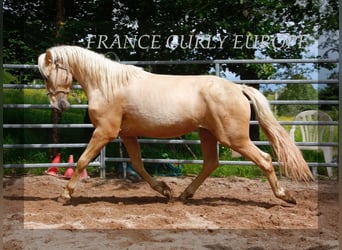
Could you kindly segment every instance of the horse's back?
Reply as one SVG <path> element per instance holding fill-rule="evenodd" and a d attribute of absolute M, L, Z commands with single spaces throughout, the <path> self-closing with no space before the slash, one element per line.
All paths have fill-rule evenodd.
<path fill-rule="evenodd" d="M 223 116 L 232 112 L 228 110 L 234 108 L 233 105 L 239 106 L 245 98 L 238 86 L 230 82 L 214 76 L 177 76 L 150 74 L 146 74 L 146 77 L 142 77 L 126 87 L 126 91 L 122 91 L 126 98 L 123 110 L 122 133 L 158 137 L 169 137 L 178 136 L 192 131 L 200 127 L 208 127 L 208 116 L 219 115 Z"/>

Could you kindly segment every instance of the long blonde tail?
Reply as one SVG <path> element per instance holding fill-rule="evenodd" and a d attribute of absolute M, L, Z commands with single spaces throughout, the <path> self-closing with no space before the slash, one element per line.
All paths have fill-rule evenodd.
<path fill-rule="evenodd" d="M 309 181 L 314 180 L 313 176 L 311 172 L 300 151 L 283 127 L 279 123 L 275 118 L 271 110 L 268 102 L 266 98 L 255 88 L 243 85 L 240 85 L 243 93 L 249 97 L 253 104 L 259 123 L 264 131 L 271 144 L 274 151 L 277 156 L 278 160 L 280 166 L 284 171 L 287 176 L 291 176 L 294 180 L 298 180 Z"/>

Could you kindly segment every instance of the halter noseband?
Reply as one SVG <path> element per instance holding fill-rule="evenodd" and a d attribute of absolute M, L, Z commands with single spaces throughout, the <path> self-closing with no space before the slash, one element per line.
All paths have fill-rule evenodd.
<path fill-rule="evenodd" d="M 51 95 L 54 96 L 58 95 L 59 93 L 63 93 L 63 94 L 67 95 L 70 93 L 67 91 L 58 91 L 54 92 L 47 92 L 47 96 Z"/>

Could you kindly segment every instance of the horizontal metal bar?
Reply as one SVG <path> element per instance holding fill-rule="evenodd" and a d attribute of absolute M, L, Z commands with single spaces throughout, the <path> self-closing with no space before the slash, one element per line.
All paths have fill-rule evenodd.
<path fill-rule="evenodd" d="M 339 126 L 338 121 L 310 121 L 312 122 L 306 121 L 277 121 L 282 125 L 310 125 L 315 126 L 330 125 Z M 251 124 L 257 124 L 252 121 Z"/>
<path fill-rule="evenodd" d="M 38 69 L 38 65 L 24 64 L 3 64 L 3 68 L 18 69 Z"/>
<path fill-rule="evenodd" d="M 240 84 L 326 84 L 339 83 L 339 81 L 338 79 L 334 79 L 316 80 L 285 80 L 281 79 L 283 80 L 233 80 L 233 82 Z"/>
<path fill-rule="evenodd" d="M 3 104 L 3 108 L 24 108 L 24 109 L 28 108 L 35 109 L 50 109 L 53 107 L 49 104 Z M 88 105 L 86 104 L 74 104 L 70 105 L 70 108 L 77 109 L 84 109 L 88 108 Z"/>
<path fill-rule="evenodd" d="M 77 163 L 26 163 L 22 164 L 5 164 L 4 163 L 3 168 L 40 168 L 59 167 L 75 167 Z M 93 161 L 95 162 L 90 162 L 88 166 L 92 166 L 99 167 L 101 166 L 101 163 L 97 161 Z"/>
<path fill-rule="evenodd" d="M 181 164 L 203 164 L 203 160 L 194 160 L 174 159 L 156 159 L 144 158 L 141 160 L 145 163 L 160 163 Z M 221 165 L 256 165 L 251 161 L 226 161 L 220 160 L 219 163 Z M 326 163 L 308 162 L 308 165 L 314 167 L 338 167 L 338 163 Z M 130 162 L 130 158 L 124 158 L 106 157 L 105 160 L 107 162 Z M 279 166 L 279 162 L 273 162 L 271 163 L 275 166 Z"/>
<path fill-rule="evenodd" d="M 332 79 L 306 80 L 305 79 L 301 80 L 277 79 L 274 79 L 270 80 L 230 80 L 235 83 L 240 84 L 338 84 L 340 80 L 336 79 Z M 3 84 L 3 89 L 45 89 L 45 85 L 37 85 L 15 84 Z M 82 89 L 81 85 L 76 84 L 74 86 L 73 84 L 73 89 Z"/>
<path fill-rule="evenodd" d="M 3 124 L 3 128 L 23 129 L 24 128 L 93 128 L 93 124 Z M 311 122 L 297 121 L 280 121 L 278 122 L 282 125 L 311 125 L 315 126 L 330 125 L 338 126 L 338 121 L 315 121 Z M 255 125 L 259 124 L 258 123 L 257 121 L 250 121 L 250 124 Z"/>
<path fill-rule="evenodd" d="M 197 145 L 201 144 L 201 140 L 193 140 L 173 139 L 138 139 L 139 144 L 140 143 L 159 144 L 197 144 Z M 301 146 L 310 146 L 314 147 L 321 146 L 336 146 L 340 145 L 336 142 L 296 142 L 296 145 Z M 255 145 L 259 146 L 263 146 L 272 145 L 267 141 L 252 141 Z M 123 142 L 120 138 L 118 138 L 114 140 L 113 139 L 112 143 Z"/>
<path fill-rule="evenodd" d="M 182 64 L 256 64 L 277 63 L 275 64 L 284 63 L 324 63 L 339 63 L 339 59 L 314 59 L 316 58 L 308 59 L 301 59 L 296 59 L 240 59 L 206 60 L 188 60 L 166 61 L 159 60 L 149 61 L 119 61 L 123 64 L 144 65 L 153 65 L 157 64 L 162 65 L 168 65 L 173 64 L 171 65 Z M 38 69 L 38 65 L 20 64 L 3 64 L 3 68 L 20 69 Z"/>
<path fill-rule="evenodd" d="M 3 89 L 45 89 L 45 85 L 39 84 L 32 85 L 22 84 L 3 84 Z"/>
<path fill-rule="evenodd" d="M 175 65 L 198 64 L 264 64 L 273 63 L 277 64 L 286 63 L 301 63 L 305 64 L 306 63 L 339 63 L 338 59 L 233 59 L 231 60 L 198 60 L 190 61 L 192 60 L 183 61 L 185 60 L 171 61 L 164 61 L 160 60 L 150 61 L 121 61 L 119 62 L 123 64 L 144 65 Z"/>
<path fill-rule="evenodd" d="M 200 140 L 195 140 L 177 139 L 156 139 L 151 138 L 147 139 L 138 139 L 138 142 L 141 143 L 161 144 L 165 143 L 172 144 L 200 144 Z M 123 142 L 121 138 L 118 138 L 112 141 L 113 142 Z"/>
<path fill-rule="evenodd" d="M 28 84 L 3 84 L 3 89 L 44 89 L 46 88 L 44 84 L 36 84 L 32 85 Z M 72 87 L 73 89 L 77 89 L 82 90 L 82 88 L 79 84 L 76 84 L 72 85 Z"/>
<path fill-rule="evenodd" d="M 4 164 L 3 167 L 4 169 L 13 168 L 39 168 L 60 167 L 76 167 L 76 163 L 60 163 L 56 164 L 48 163 L 29 163 L 25 164 Z M 143 159 L 143 162 L 148 163 L 159 163 L 182 164 L 203 164 L 203 160 L 181 160 L 173 159 L 175 160 L 169 159 Z M 246 166 L 255 165 L 252 161 L 219 161 L 219 165 L 233 165 Z M 308 162 L 309 167 L 338 167 L 338 163 L 322 163 Z M 131 161 L 127 158 L 106 158 L 106 161 L 115 162 L 128 162 Z M 100 162 L 92 162 L 87 166 L 100 167 Z M 279 162 L 273 162 L 273 166 L 279 166 Z"/>
<path fill-rule="evenodd" d="M 320 147 L 323 147 L 321 146 L 328 147 L 337 147 L 340 145 L 336 142 L 295 142 L 296 145 L 299 146 Z M 271 145 L 270 142 L 266 141 L 252 141 L 253 143 L 254 144 L 258 146 L 267 146 Z"/>
<path fill-rule="evenodd" d="M 214 63 L 225 64 L 235 64 L 254 63 L 280 63 L 339 63 L 339 59 L 324 59 L 313 58 L 309 59 L 243 59 L 223 60 L 213 60 Z"/>
<path fill-rule="evenodd" d="M 274 101 L 270 101 L 268 102 L 272 105 L 295 105 L 299 104 L 306 105 L 324 105 L 322 104 L 329 105 L 335 105 L 339 104 L 339 100 L 276 100 Z M 53 107 L 49 104 L 3 104 L 3 108 L 24 108 L 24 109 L 28 108 L 35 109 L 50 109 Z M 84 109 L 88 108 L 88 104 L 73 104 L 69 106 L 71 107 L 69 108 L 76 109 Z"/>
<path fill-rule="evenodd" d="M 3 124 L 3 128 L 14 128 L 18 129 L 29 128 L 91 128 L 95 127 L 91 124 Z"/>
<path fill-rule="evenodd" d="M 33 149 L 50 148 L 82 148 L 87 147 L 88 143 L 58 143 L 54 144 L 3 144 L 3 149 L 29 149 L 29 148 Z M 155 144 L 187 144 L 198 145 L 201 143 L 200 140 L 188 140 L 166 139 L 138 139 L 138 143 Z M 321 147 L 337 147 L 339 144 L 336 142 L 296 142 L 297 147 L 298 146 Z M 253 141 L 254 144 L 258 146 L 265 146 L 272 145 L 267 141 Z M 117 143 L 122 141 L 121 139 L 117 139 L 112 141 L 112 143 Z"/>
<path fill-rule="evenodd" d="M 337 142 L 296 142 L 295 144 L 298 146 L 305 146 L 314 147 L 312 148 L 317 147 L 338 147 L 339 145 L 339 143 Z"/>
<path fill-rule="evenodd" d="M 37 148 L 39 149 L 44 148 L 82 148 L 87 147 L 88 143 L 57 143 L 55 144 L 3 144 L 3 148 L 6 149 L 20 149 Z"/>
<path fill-rule="evenodd" d="M 76 163 L 57 163 L 59 164 L 51 163 L 28 163 L 24 164 L 4 164 L 2 167 L 6 169 L 11 168 L 39 168 L 60 167 L 64 168 L 67 167 L 76 167 Z M 189 160 L 167 159 L 143 159 L 143 163 L 159 163 L 182 164 L 203 164 L 203 160 Z M 255 165 L 252 161 L 219 161 L 219 165 L 233 165 L 246 166 Z M 324 163 L 308 162 L 309 167 L 338 167 L 338 163 Z M 111 162 L 130 162 L 130 158 L 106 158 L 106 161 Z M 92 162 L 87 166 L 99 167 L 101 166 L 100 162 Z M 279 166 L 279 162 L 273 162 L 273 166 Z"/>
<path fill-rule="evenodd" d="M 270 99 L 269 104 L 274 105 L 295 105 L 299 104 L 310 105 L 323 105 L 321 104 L 330 105 L 339 104 L 339 101 L 337 100 L 271 100 Z"/>

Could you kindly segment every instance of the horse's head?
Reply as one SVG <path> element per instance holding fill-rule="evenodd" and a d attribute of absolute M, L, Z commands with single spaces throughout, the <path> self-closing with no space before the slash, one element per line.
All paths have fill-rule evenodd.
<path fill-rule="evenodd" d="M 68 96 L 72 83 L 73 78 L 68 65 L 64 65 L 63 59 L 58 57 L 54 55 L 52 51 L 48 50 L 47 49 L 46 53 L 41 54 L 38 59 L 38 66 L 45 83 L 49 100 L 51 105 L 59 111 L 63 111 L 69 108 Z"/>

